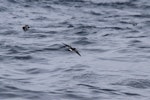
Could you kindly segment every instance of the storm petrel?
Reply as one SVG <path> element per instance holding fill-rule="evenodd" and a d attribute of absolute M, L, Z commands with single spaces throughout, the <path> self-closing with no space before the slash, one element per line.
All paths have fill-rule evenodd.
<path fill-rule="evenodd" d="M 21 28 L 25 31 L 26 31 L 30 28 L 29 25 L 26 25 Z"/>
<path fill-rule="evenodd" d="M 64 43 L 62 43 L 66 46 L 64 47 L 67 47 L 69 51 L 77 53 L 80 57 L 81 55 L 77 49 L 72 47 L 71 46 Z"/>

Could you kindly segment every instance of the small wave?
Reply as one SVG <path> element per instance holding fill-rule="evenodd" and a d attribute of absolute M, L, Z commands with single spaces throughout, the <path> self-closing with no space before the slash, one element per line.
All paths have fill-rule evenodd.
<path fill-rule="evenodd" d="M 90 34 L 83 30 L 81 31 L 74 33 L 81 36 L 85 36 Z"/>
<path fill-rule="evenodd" d="M 74 34 L 82 36 L 87 36 L 87 35 L 96 33 L 96 30 L 95 30 L 97 27 L 93 25 L 94 26 L 90 25 L 86 25 L 81 24 L 77 25 L 78 26 L 73 29 L 74 30 L 75 30 Z"/>
<path fill-rule="evenodd" d="M 6 12 L 8 9 L 6 7 L 2 7 L 1 5 L 0 10 L 0 12 Z"/>
<path fill-rule="evenodd" d="M 135 88 L 139 88 L 143 89 L 150 88 L 150 80 L 146 79 L 127 79 L 120 82 L 114 83 L 111 85 L 116 85 L 129 86 Z"/>
<path fill-rule="evenodd" d="M 149 49 L 150 47 L 150 45 L 140 45 L 142 46 L 138 46 L 138 48 L 145 49 Z"/>
<path fill-rule="evenodd" d="M 99 16 L 102 15 L 100 12 L 91 11 L 90 13 L 93 15 Z"/>
<path fill-rule="evenodd" d="M 90 41 L 91 40 L 87 40 L 89 39 L 84 37 L 82 38 L 81 38 L 73 42 L 73 44 L 88 45 L 91 44 L 95 43 Z"/>
<path fill-rule="evenodd" d="M 24 55 L 20 56 L 13 56 L 12 59 L 21 60 L 29 60 L 33 59 L 33 57 L 29 55 Z"/>
<path fill-rule="evenodd" d="M 44 73 L 48 72 L 48 70 L 39 68 L 32 68 L 28 69 L 20 70 L 28 74 L 37 74 Z"/>
<path fill-rule="evenodd" d="M 80 72 L 86 70 L 88 67 L 89 69 L 89 66 L 78 64 L 79 65 L 71 66 L 72 67 L 67 69 L 64 71 L 69 73 L 70 72 Z"/>
<path fill-rule="evenodd" d="M 134 40 L 132 40 L 128 42 L 128 46 L 133 47 L 137 47 L 141 45 L 142 43 L 143 42 L 137 39 Z"/>
<path fill-rule="evenodd" d="M 17 94 L 13 93 L 0 93 L 1 95 L 0 99 L 1 98 L 4 100 L 4 98 L 9 98 L 7 97 L 11 98 L 15 98 L 19 97 Z"/>
<path fill-rule="evenodd" d="M 137 40 L 131 40 L 130 43 L 141 43 L 143 41 Z"/>
<path fill-rule="evenodd" d="M 126 62 L 142 62 L 144 61 L 138 58 L 134 59 L 136 58 L 133 59 L 132 55 L 131 57 L 120 57 L 106 58 L 102 58 L 102 57 L 98 59 L 103 60 L 108 60 L 113 61 Z M 122 52 L 126 53 L 124 52 L 132 52 L 127 50 L 121 50 L 123 51 L 118 51 L 122 53 Z"/>
<path fill-rule="evenodd" d="M 6 52 L 7 50 L 7 54 L 15 54 L 23 52 L 27 50 L 26 48 L 18 45 L 13 45 L 15 46 L 11 45 L 7 45 L 3 44 L 2 47 L 3 50 L 4 48 Z"/>
<path fill-rule="evenodd" d="M 101 35 L 104 37 L 110 36 L 114 35 L 112 33 L 109 33 Z"/>
<path fill-rule="evenodd" d="M 65 47 L 64 46 L 60 44 L 54 44 L 52 45 L 47 47 L 41 48 L 43 47 L 39 48 L 35 48 L 35 50 L 31 50 L 27 52 L 29 53 L 35 53 L 39 52 L 52 51 L 56 51 L 61 49 Z"/>
<path fill-rule="evenodd" d="M 37 100 L 37 98 L 40 98 L 40 94 L 41 94 L 45 95 L 43 93 L 39 91 L 35 91 L 24 89 L 23 89 L 19 87 L 14 84 L 13 85 L 7 84 L 2 84 L 1 83 L 2 87 L 0 87 L 0 96 L 1 94 L 0 99 L 4 100 L 5 99 L 13 100 L 12 99 L 14 100 L 16 98 L 21 98 L 16 100 L 24 100 L 23 98 L 27 98 L 25 100 L 28 99 L 36 100 L 35 99 Z"/>
<path fill-rule="evenodd" d="M 121 30 L 126 30 L 128 28 L 116 27 L 102 27 L 102 29 L 108 29 Z"/>
<path fill-rule="evenodd" d="M 18 3 L 17 0 L 7 0 L 8 2 L 13 3 Z"/>
<path fill-rule="evenodd" d="M 75 29 L 91 29 L 96 28 L 96 26 L 88 25 L 79 24 L 77 28 Z"/>
<path fill-rule="evenodd" d="M 100 49 L 96 48 L 98 49 L 94 48 L 88 48 L 90 49 L 87 48 L 85 49 L 81 49 L 84 50 L 94 52 L 96 52 L 101 53 L 109 51 L 108 49 Z"/>
<path fill-rule="evenodd" d="M 139 36 L 127 36 L 124 38 L 144 38 L 148 36 L 141 35 Z"/>
<path fill-rule="evenodd" d="M 142 96 L 140 94 L 128 92 L 121 92 L 128 96 Z"/>
<path fill-rule="evenodd" d="M 59 0 L 59 2 L 85 2 L 82 0 Z"/>
<path fill-rule="evenodd" d="M 73 76 L 72 79 L 75 80 L 88 83 L 94 83 L 98 82 L 101 77 L 100 75 L 92 72 L 88 72 L 84 73 L 81 72 L 80 74 L 76 75 Z"/>
<path fill-rule="evenodd" d="M 78 8 L 82 6 L 81 5 L 85 4 L 86 1 L 82 0 L 59 0 L 55 1 L 52 3 L 59 4 L 67 6 L 71 6 L 78 7 Z"/>
<path fill-rule="evenodd" d="M 8 30 L 6 31 L 5 31 L 1 34 L 6 35 L 15 35 L 20 33 L 15 30 Z"/>
<path fill-rule="evenodd" d="M 143 41 L 137 40 L 131 40 L 133 41 L 129 41 L 128 46 L 138 48 L 136 49 L 143 50 L 149 50 L 150 46 L 150 45 L 142 42 Z"/>
<path fill-rule="evenodd" d="M 132 15 L 132 17 L 137 18 L 150 18 L 150 14 L 143 14 L 139 15 Z"/>
<path fill-rule="evenodd" d="M 40 16 L 38 17 L 30 20 L 37 21 L 44 21 L 47 20 L 45 21 L 49 20 L 47 17 Z"/>
<path fill-rule="evenodd" d="M 126 7 L 137 8 L 137 6 L 133 3 L 137 0 L 132 1 L 134 0 L 121 0 L 123 1 L 117 0 L 108 0 L 110 1 L 106 0 L 99 0 L 101 1 L 95 0 L 91 0 L 91 3 L 99 6 L 103 6 L 117 8 L 125 8 Z"/>
<path fill-rule="evenodd" d="M 101 90 L 106 91 L 117 91 L 113 89 L 105 89 L 107 88 L 103 89 L 99 87 L 87 84 L 78 84 L 76 85 L 83 86 L 88 87 L 88 88 Z"/>
<path fill-rule="evenodd" d="M 134 22 L 124 21 L 118 21 L 122 24 L 130 24 L 134 26 L 137 26 L 138 23 Z"/>
<path fill-rule="evenodd" d="M 120 96 L 120 91 L 113 89 L 105 88 L 101 88 L 97 86 L 95 86 L 88 84 L 77 84 L 77 85 L 86 87 L 90 89 L 91 91 L 92 89 L 92 92 L 96 93 L 100 93 L 109 94 L 110 96 L 110 94 L 114 95 L 118 95 L 119 94 Z"/>

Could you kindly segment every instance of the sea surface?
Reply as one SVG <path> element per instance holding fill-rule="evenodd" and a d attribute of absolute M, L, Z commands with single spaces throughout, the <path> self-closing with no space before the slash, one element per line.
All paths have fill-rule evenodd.
<path fill-rule="evenodd" d="M 150 100 L 150 0 L 0 0 L 0 100 Z M 63 42 L 74 47 L 80 52 L 81 56 L 78 55 L 74 52 L 70 52 L 65 48 Z M 31 28 L 25 32 L 21 28 L 27 24 Z"/>

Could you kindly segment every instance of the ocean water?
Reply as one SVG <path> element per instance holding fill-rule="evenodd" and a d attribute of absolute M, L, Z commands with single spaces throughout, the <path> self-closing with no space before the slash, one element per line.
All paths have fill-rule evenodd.
<path fill-rule="evenodd" d="M 0 0 L 0 100 L 150 100 L 150 0 Z M 68 44 L 76 48 L 81 53 L 81 57 L 76 54 L 77 53 L 67 51 L 63 44 L 64 43 Z M 29 30 L 25 32 L 22 30 L 22 26 L 27 25 L 31 26 Z"/>

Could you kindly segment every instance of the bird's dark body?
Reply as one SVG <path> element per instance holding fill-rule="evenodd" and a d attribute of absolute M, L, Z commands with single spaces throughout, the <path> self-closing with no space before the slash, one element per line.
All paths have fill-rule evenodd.
<path fill-rule="evenodd" d="M 71 51 L 77 53 L 80 57 L 81 55 L 76 48 L 74 48 L 71 46 L 64 43 L 63 43 L 68 49 L 68 51 Z"/>
<path fill-rule="evenodd" d="M 25 31 L 26 31 L 30 28 L 29 25 L 26 25 L 21 28 Z"/>

